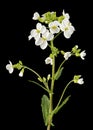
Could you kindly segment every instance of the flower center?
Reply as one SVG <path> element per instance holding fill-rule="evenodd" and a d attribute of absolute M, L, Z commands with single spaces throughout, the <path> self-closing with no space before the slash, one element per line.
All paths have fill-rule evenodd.
<path fill-rule="evenodd" d="M 56 30 L 54 29 L 58 28 L 56 26 L 52 26 L 52 29 Z"/>

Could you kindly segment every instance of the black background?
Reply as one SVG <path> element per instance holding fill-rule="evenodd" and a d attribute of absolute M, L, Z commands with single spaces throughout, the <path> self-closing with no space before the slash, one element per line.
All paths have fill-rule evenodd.
<path fill-rule="evenodd" d="M 68 90 L 67 95 L 70 94 L 72 95 L 68 103 L 64 107 L 54 118 L 54 122 L 55 126 L 53 129 L 58 130 L 62 129 L 67 130 L 68 128 L 73 130 L 76 129 L 83 129 L 90 126 L 89 121 L 90 123 L 90 99 L 89 92 L 90 88 L 89 77 L 89 67 L 88 67 L 90 51 L 89 48 L 89 39 L 88 35 L 89 25 L 88 21 L 89 13 L 87 8 L 90 6 L 86 3 L 82 3 L 78 1 L 73 1 L 75 2 L 65 0 L 65 1 L 56 0 L 54 1 L 50 0 L 50 1 L 33 0 L 29 2 L 25 1 L 26 2 L 6 2 L 1 4 L 2 9 L 1 10 L 1 22 L 0 27 L 1 32 L 0 61 L 0 84 L 1 82 L 0 89 L 0 104 L 1 108 L 0 113 L 1 123 L 1 127 L 9 129 L 32 129 L 36 130 L 37 128 L 42 130 L 46 129 L 44 126 L 41 110 L 41 106 L 40 105 L 42 96 L 45 92 L 37 86 L 27 81 L 29 79 L 36 79 L 30 71 L 25 71 L 23 79 L 18 76 L 19 71 L 15 70 L 13 74 L 9 74 L 5 67 L 9 60 L 11 60 L 13 64 L 17 63 L 20 59 L 26 65 L 34 69 L 43 76 L 46 76 L 50 71 L 51 67 L 44 64 L 44 60 L 49 54 L 48 48 L 44 51 L 34 45 L 34 40 L 28 41 L 28 36 L 31 29 L 35 28 L 36 22 L 32 20 L 33 13 L 37 11 L 42 14 L 48 11 L 56 11 L 58 15 L 61 15 L 63 8 L 70 16 L 70 20 L 75 28 L 76 30 L 70 39 L 66 39 L 61 35 L 55 42 L 56 46 L 67 51 L 71 49 L 76 43 L 82 50 L 86 50 L 87 55 L 85 60 L 83 61 L 79 58 L 72 58 L 65 64 L 65 68 L 64 73 L 60 79 L 56 83 L 54 101 L 54 105 L 56 104 L 63 88 L 66 84 L 66 83 L 72 79 L 74 74 L 80 74 L 83 76 L 85 83 L 84 85 L 80 85 L 72 84 Z M 62 61 L 60 56 L 57 60 L 58 65 Z"/>

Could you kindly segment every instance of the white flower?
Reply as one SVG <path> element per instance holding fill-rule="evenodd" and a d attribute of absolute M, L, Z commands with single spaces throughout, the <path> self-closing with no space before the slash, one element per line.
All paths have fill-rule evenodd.
<path fill-rule="evenodd" d="M 83 78 L 79 78 L 77 82 L 79 84 L 84 84 L 84 82 Z"/>
<path fill-rule="evenodd" d="M 75 30 L 75 29 L 67 18 L 65 18 L 60 25 L 60 27 L 64 34 L 65 38 L 67 38 L 67 39 L 71 37 L 71 36 Z"/>
<path fill-rule="evenodd" d="M 68 13 L 65 13 L 64 9 L 62 13 L 64 17 L 65 18 L 70 19 L 70 17 Z"/>
<path fill-rule="evenodd" d="M 39 39 L 41 34 L 45 33 L 46 31 L 46 27 L 40 23 L 37 23 L 36 25 L 36 29 L 32 29 L 29 36 L 28 37 L 29 41 L 30 40 L 33 38 L 35 38 L 35 40 Z"/>
<path fill-rule="evenodd" d="M 71 56 L 71 52 L 65 52 L 64 55 L 65 60 L 69 60 L 67 59 Z"/>
<path fill-rule="evenodd" d="M 49 25 L 50 31 L 52 34 L 59 33 L 60 29 L 59 26 L 59 22 L 57 21 L 52 21 L 54 22 L 50 22 Z"/>
<path fill-rule="evenodd" d="M 10 74 L 13 73 L 14 69 L 11 61 L 8 62 L 10 63 L 6 65 L 6 69 L 8 70 Z"/>
<path fill-rule="evenodd" d="M 51 41 L 54 37 L 54 35 L 47 30 L 44 34 L 43 33 L 41 38 L 40 36 L 40 38 L 36 40 L 35 45 L 38 45 L 36 46 L 40 45 L 40 47 L 42 50 L 46 49 L 46 48 L 48 45 L 48 41 Z"/>
<path fill-rule="evenodd" d="M 86 54 L 85 50 L 81 52 L 80 55 L 81 59 L 84 60 L 86 55 Z"/>
<path fill-rule="evenodd" d="M 84 85 L 84 81 L 82 77 L 81 79 L 81 75 L 75 75 L 73 79 L 74 83 L 77 83 L 82 85 L 83 83 Z"/>
<path fill-rule="evenodd" d="M 32 19 L 34 20 L 38 20 L 40 16 L 38 12 L 35 12 Z"/>
<path fill-rule="evenodd" d="M 19 76 L 22 77 L 23 77 L 23 73 L 24 72 L 20 71 Z"/>
<path fill-rule="evenodd" d="M 52 59 L 51 57 L 47 57 L 45 60 L 45 64 L 49 64 L 52 65 L 53 64 Z"/>

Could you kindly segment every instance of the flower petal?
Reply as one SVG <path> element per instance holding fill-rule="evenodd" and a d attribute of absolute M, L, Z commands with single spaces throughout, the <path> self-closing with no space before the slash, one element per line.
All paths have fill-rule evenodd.
<path fill-rule="evenodd" d="M 65 30 L 67 31 L 64 31 L 64 37 L 68 39 L 69 38 L 71 37 L 71 34 L 69 30 Z"/>
<path fill-rule="evenodd" d="M 47 48 L 48 44 L 49 43 L 45 40 L 42 44 L 41 42 L 40 48 L 43 50 Z"/>
<path fill-rule="evenodd" d="M 42 38 L 38 38 L 40 39 L 36 39 L 35 44 L 37 46 L 41 45 L 43 43 Z"/>
<path fill-rule="evenodd" d="M 38 12 L 35 12 L 32 19 L 34 20 L 38 20 L 38 19 L 40 16 Z"/>

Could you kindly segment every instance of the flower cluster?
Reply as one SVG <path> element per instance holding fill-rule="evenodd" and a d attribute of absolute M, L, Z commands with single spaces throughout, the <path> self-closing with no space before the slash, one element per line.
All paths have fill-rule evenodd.
<path fill-rule="evenodd" d="M 35 40 L 35 44 L 36 46 L 40 46 L 40 48 L 44 50 L 45 49 L 46 49 L 48 45 L 48 41 L 54 40 L 53 39 L 55 34 L 58 34 L 59 32 L 63 32 L 64 37 L 68 39 L 68 37 L 69 39 L 75 30 L 74 26 L 71 23 L 69 19 L 70 19 L 70 18 L 69 14 L 64 12 L 64 11 L 63 9 L 62 15 L 58 17 L 57 15 L 56 17 L 56 12 L 48 12 L 44 14 L 40 17 L 40 14 L 37 12 L 35 12 L 32 19 L 34 20 L 38 20 L 39 21 L 36 25 L 36 29 L 32 29 L 29 36 L 28 37 L 28 38 L 30 41 L 33 37 Z M 44 23 L 44 25 L 40 23 L 40 22 Z"/>

